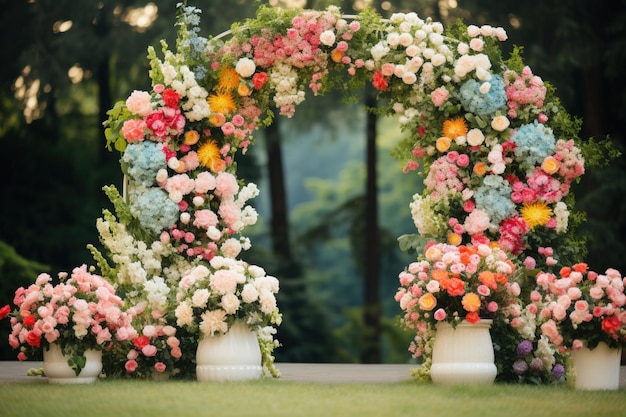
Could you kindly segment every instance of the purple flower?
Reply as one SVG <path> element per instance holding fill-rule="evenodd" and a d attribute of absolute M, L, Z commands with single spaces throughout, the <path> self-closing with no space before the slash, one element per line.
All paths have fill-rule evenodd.
<path fill-rule="evenodd" d="M 532 342 L 528 340 L 525 340 L 518 344 L 517 349 L 517 353 L 519 358 L 523 358 L 530 354 L 533 350 L 533 346 Z"/>
<path fill-rule="evenodd" d="M 553 367 L 552 372 L 552 376 L 556 379 L 558 380 L 562 378 L 565 373 L 565 371 L 563 365 L 559 364 L 557 364 Z"/>
<path fill-rule="evenodd" d="M 521 375 L 525 374 L 528 370 L 529 369 L 528 365 L 525 360 L 521 359 L 519 359 L 514 362 L 512 366 L 513 368 L 513 372 L 517 375 Z"/>
<path fill-rule="evenodd" d="M 539 358 L 533 358 L 530 364 L 531 371 L 536 372 L 541 372 L 544 370 L 544 366 L 542 360 Z"/>

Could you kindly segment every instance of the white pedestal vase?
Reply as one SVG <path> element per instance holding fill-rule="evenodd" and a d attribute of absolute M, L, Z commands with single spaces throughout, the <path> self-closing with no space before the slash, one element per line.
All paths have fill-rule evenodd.
<path fill-rule="evenodd" d="M 497 370 L 494 361 L 494 353 L 490 331 L 492 320 L 483 320 L 474 324 L 463 321 L 454 328 L 448 323 L 437 323 L 432 355 L 431 376 L 433 383 L 445 385 L 466 384 L 492 384 L 496 378 Z"/>
<path fill-rule="evenodd" d="M 605 343 L 601 342 L 593 349 L 589 349 L 584 347 L 579 350 L 573 350 L 572 355 L 574 367 L 576 373 L 575 382 L 575 388 L 579 390 L 617 390 L 619 385 L 621 354 L 622 348 L 613 349 L 608 347 Z"/>
<path fill-rule="evenodd" d="M 67 363 L 68 357 L 64 356 L 59 345 L 55 344 L 51 344 L 49 350 L 43 349 L 43 369 L 49 383 L 60 384 L 82 384 L 95 382 L 98 378 L 102 370 L 102 351 L 90 350 L 85 351 L 86 362 L 85 366 L 77 376 L 74 371 Z"/>
<path fill-rule="evenodd" d="M 245 323 L 235 322 L 226 334 L 209 337 L 205 337 L 199 342 L 196 355 L 197 364 L 196 371 L 198 381 L 239 381 L 260 379 L 262 371 L 261 353 L 256 333 L 250 330 Z"/>

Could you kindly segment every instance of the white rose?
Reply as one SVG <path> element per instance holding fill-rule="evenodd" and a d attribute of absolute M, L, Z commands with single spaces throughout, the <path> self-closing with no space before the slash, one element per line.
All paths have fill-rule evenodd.
<path fill-rule="evenodd" d="M 241 294 L 242 299 L 244 303 L 250 303 L 254 302 L 258 299 L 259 295 L 259 294 L 256 288 L 251 284 L 246 284 L 243 288 Z"/>
<path fill-rule="evenodd" d="M 247 78 L 253 75 L 256 69 L 256 65 L 252 59 L 245 57 L 240 59 L 239 59 L 236 65 L 235 69 L 238 74 L 245 78 Z"/>
<path fill-rule="evenodd" d="M 402 77 L 402 80 L 405 84 L 410 85 L 414 84 L 417 80 L 417 77 L 415 73 L 411 72 L 405 72 Z"/>
<path fill-rule="evenodd" d="M 444 64 L 446 60 L 445 56 L 441 54 L 438 53 L 432 56 L 431 60 L 430 60 L 433 66 L 438 67 Z"/>
<path fill-rule="evenodd" d="M 194 293 L 192 297 L 192 306 L 195 307 L 203 308 L 205 307 L 210 295 L 208 289 L 199 289 L 194 292 Z"/>
<path fill-rule="evenodd" d="M 399 44 L 403 46 L 403 47 L 407 47 L 412 44 L 413 40 L 413 37 L 408 33 L 402 33 L 399 37 Z"/>
<path fill-rule="evenodd" d="M 491 128 L 499 132 L 503 131 L 509 127 L 510 123 L 509 119 L 505 116 L 500 115 L 495 117 L 494 117 L 491 122 Z"/>
<path fill-rule="evenodd" d="M 468 145 L 473 146 L 477 146 L 481 145 L 484 141 L 485 137 L 481 130 L 476 128 L 472 128 L 474 129 L 469 130 L 466 136 L 466 138 Z"/>
<path fill-rule="evenodd" d="M 238 310 L 240 306 L 240 302 L 237 296 L 231 293 L 228 293 L 223 296 L 220 304 L 221 306 L 227 314 L 234 314 Z"/>
<path fill-rule="evenodd" d="M 332 46 L 335 43 L 336 37 L 334 32 L 330 30 L 325 30 L 327 31 L 322 32 L 320 36 L 320 42 L 324 45 L 328 46 Z"/>
<path fill-rule="evenodd" d="M 480 93 L 482 94 L 486 94 L 490 91 L 491 85 L 489 82 L 483 82 L 479 88 Z"/>
<path fill-rule="evenodd" d="M 467 32 L 469 36 L 473 38 L 474 37 L 478 36 L 480 33 L 480 29 L 478 26 L 474 25 L 469 25 L 467 28 Z"/>
<path fill-rule="evenodd" d="M 389 33 L 387 37 L 387 41 L 388 45 L 392 47 L 396 47 L 399 44 L 400 40 L 400 36 L 398 33 L 392 32 L 394 33 Z"/>

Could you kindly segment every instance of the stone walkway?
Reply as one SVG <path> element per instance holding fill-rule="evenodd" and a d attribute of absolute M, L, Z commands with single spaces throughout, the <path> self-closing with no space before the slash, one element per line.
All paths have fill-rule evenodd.
<path fill-rule="evenodd" d="M 371 364 L 367 365 L 357 364 L 321 364 L 291 363 L 280 363 L 276 366 L 281 372 L 283 381 L 322 383 L 328 384 L 337 383 L 397 383 L 411 380 L 410 371 L 417 365 L 401 364 Z M 0 382 L 35 382 L 46 380 L 38 377 L 30 377 L 26 375 L 28 369 L 42 367 L 42 362 L 30 362 L 0 361 Z M 622 366 L 620 372 L 620 388 L 626 387 L 626 366 Z"/>

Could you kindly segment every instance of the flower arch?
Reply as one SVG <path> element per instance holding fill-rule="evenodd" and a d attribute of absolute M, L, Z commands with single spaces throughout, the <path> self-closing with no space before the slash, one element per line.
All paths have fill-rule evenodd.
<path fill-rule="evenodd" d="M 257 213 L 247 202 L 259 193 L 255 184 L 243 184 L 237 177 L 236 155 L 254 143 L 254 130 L 272 122 L 274 108 L 289 118 L 310 91 L 314 96 L 335 87 L 350 93 L 370 83 L 377 90 L 380 101 L 379 114 L 395 115 L 406 136 L 394 151 L 404 173 L 423 176 L 424 191 L 415 194 L 409 207 L 418 232 L 399 238 L 403 249 L 420 249 L 430 240 L 451 245 L 496 243 L 528 268 L 553 261 L 557 256 L 580 255 L 581 248 L 569 235 L 581 217 L 574 215 L 570 185 L 584 173 L 584 160 L 576 142 L 580 123 L 566 114 L 552 88 L 525 66 L 517 50 L 505 61 L 499 45 L 508 38 L 503 28 L 457 24 L 445 31 L 443 25 L 413 13 L 395 14 L 388 20 L 368 9 L 355 16 L 344 16 L 339 8 L 332 6 L 323 11 L 279 9 L 261 6 L 255 18 L 233 25 L 230 32 L 207 39 L 199 34 L 199 8 L 181 6 L 175 52 L 162 40 L 162 57 L 149 47 L 151 91 L 136 91 L 109 111 L 109 119 L 105 122 L 107 145 L 122 152 L 121 164 L 129 185 L 121 196 L 113 186 L 105 189 L 116 206 L 117 218 L 108 212 L 97 222 L 101 238 L 114 260 L 112 266 L 98 250 L 91 248 L 106 276 L 133 290 L 136 301 L 157 291 L 175 303 L 147 301 L 153 318 L 165 318 L 170 308 L 177 326 L 192 333 L 214 334 L 224 331 L 232 320 L 243 317 L 263 330 L 265 361 L 271 363 L 274 328 L 281 320 L 273 297 L 279 283 L 261 269 L 236 259 L 251 243 L 241 232 L 257 220 Z M 203 279 L 217 297 L 213 305 L 192 291 Z M 222 270 L 238 272 L 237 278 L 216 284 L 214 278 Z M 524 256 L 546 245 L 552 249 L 549 256 L 530 258 Z M 567 242 L 570 253 L 560 251 L 559 242 Z"/>

